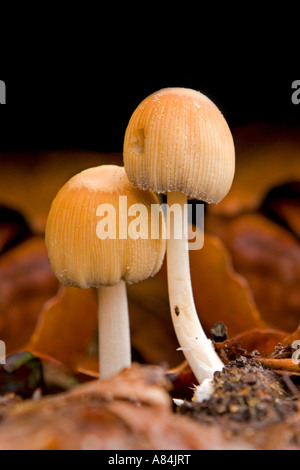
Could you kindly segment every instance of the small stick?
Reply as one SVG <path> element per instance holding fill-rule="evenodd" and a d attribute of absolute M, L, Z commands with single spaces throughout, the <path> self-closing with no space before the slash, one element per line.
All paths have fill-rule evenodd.
<path fill-rule="evenodd" d="M 255 361 L 258 362 L 266 367 L 271 369 L 281 371 L 279 370 L 291 372 L 300 373 L 300 366 L 299 364 L 295 364 L 292 359 L 286 358 L 286 359 L 264 358 L 254 358 Z"/>

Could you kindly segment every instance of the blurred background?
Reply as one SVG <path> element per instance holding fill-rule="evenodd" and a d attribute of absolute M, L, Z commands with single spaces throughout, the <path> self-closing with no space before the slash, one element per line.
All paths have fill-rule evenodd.
<path fill-rule="evenodd" d="M 145 97 L 161 88 L 172 86 L 182 86 L 196 89 L 209 96 L 222 111 L 230 126 L 235 127 L 255 122 L 274 123 L 285 127 L 300 124 L 300 107 L 293 104 L 291 99 L 292 93 L 291 85 L 297 77 L 282 78 L 277 69 L 269 69 L 253 68 L 250 62 L 248 68 L 237 63 L 233 70 L 228 63 L 228 70 L 223 67 L 209 67 L 183 62 L 161 65 L 151 60 L 148 65 L 134 67 L 110 62 L 109 66 L 102 64 L 100 57 L 98 66 L 87 68 L 85 73 L 80 66 L 68 68 L 66 63 L 61 71 L 59 63 L 56 69 L 38 64 L 22 73 L 18 70 L 0 77 L 7 84 L 7 105 L 0 113 L 1 136 L 0 151 L 69 148 L 82 148 L 105 152 L 121 152 L 124 134 L 129 118 L 136 107 Z"/>
<path fill-rule="evenodd" d="M 122 164 L 123 136 L 131 115 L 139 103 L 150 94 L 162 88 L 172 86 L 193 88 L 202 92 L 212 99 L 222 112 L 232 131 L 236 148 L 236 173 L 232 189 L 221 204 L 206 206 L 204 248 L 199 252 L 191 252 L 191 270 L 196 307 L 207 334 L 218 320 L 226 325 L 230 337 L 255 328 L 294 332 L 300 323 L 300 106 L 292 103 L 292 84 L 298 76 L 284 77 L 280 65 L 262 68 L 245 57 L 242 65 L 238 56 L 231 57 L 234 66 L 221 57 L 213 67 L 202 61 L 191 61 L 182 52 L 159 63 L 154 53 L 146 58 L 137 50 L 120 62 L 111 54 L 109 65 L 102 59 L 103 47 L 88 67 L 81 58 L 77 65 L 68 66 L 68 58 L 54 66 L 45 60 L 26 67 L 26 55 L 13 70 L 6 68 L 0 78 L 6 82 L 7 104 L 0 109 L 0 339 L 6 341 L 9 353 L 28 348 L 41 356 L 53 357 L 65 363 L 95 371 L 97 360 L 88 367 L 86 353 L 97 325 L 94 294 L 68 291 L 57 297 L 58 285 L 50 269 L 44 242 L 45 225 L 51 202 L 59 188 L 74 174 L 86 168 L 106 163 Z M 157 363 L 164 361 L 173 367 L 182 360 L 169 316 L 166 276 L 164 268 L 156 278 L 128 287 L 134 358 L 142 362 Z M 93 319 L 88 325 L 86 320 L 89 308 Z M 47 300 L 56 299 L 51 305 Z"/>

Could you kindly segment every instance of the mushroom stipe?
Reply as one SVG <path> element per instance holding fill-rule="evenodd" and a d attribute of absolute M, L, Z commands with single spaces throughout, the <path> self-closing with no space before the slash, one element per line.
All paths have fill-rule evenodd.
<path fill-rule="evenodd" d="M 194 90 L 182 88 L 167 88 L 151 94 L 138 106 L 131 117 L 126 130 L 123 149 L 125 170 L 131 183 L 142 189 L 167 194 L 167 202 L 170 207 L 177 203 L 182 210 L 187 203 L 187 197 L 211 203 L 217 203 L 225 197 L 231 187 L 235 166 L 235 154 L 232 136 L 226 121 L 214 103 L 201 93 Z M 185 236 L 178 240 L 174 235 L 176 227 L 166 227 L 171 235 L 167 242 L 167 264 L 170 310 L 175 331 L 180 345 L 191 368 L 200 384 L 213 378 L 215 372 L 223 369 L 223 364 L 203 331 L 195 308 L 191 284 L 187 240 Z M 185 225 L 180 233 L 187 234 Z"/>

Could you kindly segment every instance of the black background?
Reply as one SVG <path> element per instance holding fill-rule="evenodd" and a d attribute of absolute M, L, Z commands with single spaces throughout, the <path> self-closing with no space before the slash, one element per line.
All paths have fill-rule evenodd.
<path fill-rule="evenodd" d="M 297 79 L 297 75 L 279 61 L 270 63 L 261 55 L 259 61 L 256 55 L 251 61 L 248 56 L 242 58 L 233 54 L 229 61 L 223 57 L 194 60 L 182 53 L 157 57 L 153 55 L 144 56 L 138 51 L 131 51 L 130 58 L 125 48 L 118 48 L 118 56 L 111 51 L 107 59 L 101 52 L 69 61 L 67 55 L 61 54 L 59 60 L 54 56 L 38 57 L 32 62 L 25 54 L 16 61 L 1 62 L 0 79 L 6 81 L 7 97 L 7 105 L 0 107 L 0 152 L 42 150 L 68 148 L 83 148 L 106 152 L 121 152 L 125 130 L 129 119 L 136 106 L 149 94 L 165 87 L 179 86 L 197 89 L 210 97 L 220 109 L 231 127 L 257 122 L 274 123 L 284 126 L 298 126 L 300 122 L 300 105 L 296 106 L 292 102 L 292 82 Z"/>

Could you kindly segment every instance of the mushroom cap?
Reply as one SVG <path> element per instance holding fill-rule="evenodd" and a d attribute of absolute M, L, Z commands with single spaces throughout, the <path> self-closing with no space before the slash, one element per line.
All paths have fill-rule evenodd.
<path fill-rule="evenodd" d="M 60 190 L 52 203 L 47 222 L 45 239 L 51 266 L 58 280 L 65 285 L 71 285 L 83 288 L 96 287 L 103 285 L 113 285 L 122 279 L 129 283 L 134 283 L 154 275 L 160 268 L 165 254 L 166 244 L 164 234 L 164 224 L 163 217 L 151 219 L 151 204 L 159 204 L 156 196 L 150 191 L 146 192 L 132 186 L 127 178 L 124 168 L 112 165 L 105 165 L 85 170 L 71 178 Z M 147 217 L 143 216 L 143 221 L 147 226 L 149 235 L 147 239 L 127 237 L 128 231 L 119 238 L 119 222 L 123 228 L 130 225 L 133 219 L 121 204 L 121 221 L 119 215 L 119 196 L 126 196 L 128 209 L 134 204 L 143 204 L 147 209 Z M 116 226 L 116 239 L 99 237 L 97 230 L 98 223 L 110 214 L 115 215 Z M 158 231 L 159 237 L 151 239 L 151 222 Z M 100 218 L 97 211 L 99 206 L 104 208 Z M 102 204 L 109 204 L 108 213 Z M 113 219 L 107 219 L 109 225 Z M 109 230 L 108 224 L 103 230 Z"/>
<path fill-rule="evenodd" d="M 144 190 L 149 189 L 158 193 L 177 191 L 184 193 L 187 197 L 205 201 L 209 203 L 218 203 L 225 197 L 231 187 L 235 168 L 235 153 L 233 139 L 229 128 L 222 114 L 213 102 L 199 91 L 183 88 L 166 88 L 155 93 L 146 98 L 136 109 L 132 115 L 125 133 L 124 146 L 124 164 L 128 177 L 132 184 L 138 186 Z"/>

